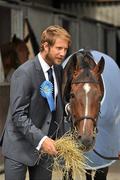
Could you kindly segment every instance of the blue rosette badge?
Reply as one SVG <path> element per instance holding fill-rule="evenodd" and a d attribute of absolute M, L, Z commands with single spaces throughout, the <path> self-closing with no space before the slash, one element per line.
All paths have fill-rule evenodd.
<path fill-rule="evenodd" d="M 52 91 L 53 93 L 53 85 L 49 80 L 48 82 L 47 80 L 43 82 L 40 86 L 40 94 L 45 98 L 46 98 L 51 112 L 55 110 L 55 106 Z"/>

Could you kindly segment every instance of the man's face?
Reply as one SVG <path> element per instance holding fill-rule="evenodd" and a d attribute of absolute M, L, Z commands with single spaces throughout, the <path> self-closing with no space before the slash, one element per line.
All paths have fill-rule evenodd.
<path fill-rule="evenodd" d="M 52 46 L 48 47 L 48 51 L 46 55 L 46 61 L 49 65 L 60 64 L 61 64 L 64 59 L 68 49 L 68 41 L 64 39 L 58 39 L 60 38 L 56 39 L 55 44 Z"/>

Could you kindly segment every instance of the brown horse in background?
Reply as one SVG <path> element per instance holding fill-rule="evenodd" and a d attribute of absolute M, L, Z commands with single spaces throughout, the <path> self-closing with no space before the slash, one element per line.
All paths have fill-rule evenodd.
<path fill-rule="evenodd" d="M 65 102 L 69 102 L 69 115 L 71 119 L 73 126 L 77 131 L 77 138 L 84 147 L 84 150 L 87 151 L 94 147 L 95 140 L 95 133 L 97 121 L 100 110 L 100 105 L 102 98 L 104 94 L 104 88 L 102 79 L 101 74 L 103 72 L 104 66 L 104 58 L 102 57 L 99 62 L 100 63 L 96 64 L 90 52 L 86 51 L 81 51 L 83 52 L 78 52 L 70 56 L 69 62 L 67 64 L 64 69 L 64 73 L 63 94 L 63 98 Z"/>
<path fill-rule="evenodd" d="M 22 40 L 17 37 L 16 36 L 15 34 L 12 39 L 13 40 L 9 42 L 2 45 L 1 45 L 0 49 L 2 61 L 4 70 L 5 80 L 5 81 L 9 82 L 11 78 L 11 76 L 14 71 L 18 66 L 22 64 L 26 61 L 28 60 L 29 51 L 28 50 L 26 43 L 27 42 L 29 37 L 26 37 L 26 38 Z"/>

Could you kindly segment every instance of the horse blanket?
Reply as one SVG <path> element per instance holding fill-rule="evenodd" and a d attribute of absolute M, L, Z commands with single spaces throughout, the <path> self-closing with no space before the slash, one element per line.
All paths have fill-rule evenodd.
<path fill-rule="evenodd" d="M 96 136 L 96 142 L 94 148 L 98 153 L 104 156 L 111 157 L 118 157 L 118 153 L 120 152 L 120 83 L 119 85 L 120 79 L 120 72 L 119 68 L 113 58 L 101 52 L 95 50 L 91 50 L 91 52 L 96 63 L 98 63 L 101 57 L 103 56 L 105 60 L 105 67 L 102 76 L 104 84 L 104 91 L 105 89 L 103 100 L 102 98 L 100 113 L 98 118 L 97 129 L 98 127 L 98 132 Z M 84 154 L 87 157 L 88 169 L 97 169 L 105 167 L 110 165 L 116 161 L 114 160 L 108 160 L 104 159 L 99 156 L 92 150 Z M 64 68 L 72 55 L 70 55 L 63 63 L 63 68 Z"/>

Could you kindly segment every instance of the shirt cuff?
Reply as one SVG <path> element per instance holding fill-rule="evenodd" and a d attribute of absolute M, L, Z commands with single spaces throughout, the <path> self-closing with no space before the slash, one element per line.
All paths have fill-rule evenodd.
<path fill-rule="evenodd" d="M 41 140 L 36 148 L 39 152 L 40 149 L 42 144 L 45 140 L 47 137 L 48 136 L 44 136 Z"/>

